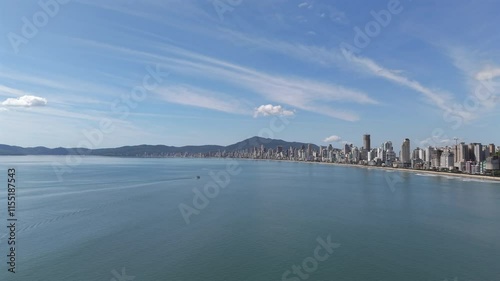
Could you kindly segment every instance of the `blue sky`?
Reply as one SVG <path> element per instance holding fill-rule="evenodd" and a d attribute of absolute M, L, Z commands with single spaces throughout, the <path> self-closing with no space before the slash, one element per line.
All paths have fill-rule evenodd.
<path fill-rule="evenodd" d="M 500 143 L 499 117 L 500 85 L 500 36 L 498 32 L 500 3 L 486 0 L 479 3 L 468 1 L 300 1 L 288 0 L 266 1 L 228 0 L 100 1 L 78 0 L 71 1 L 41 0 L 45 7 L 37 1 L 0 1 L 0 32 L 0 143 L 25 146 L 73 147 L 90 142 L 94 148 L 141 144 L 191 145 L 208 144 L 228 145 L 258 134 L 288 140 L 327 145 L 327 137 L 338 148 L 346 141 L 362 146 L 362 134 L 371 133 L 373 146 L 391 139 L 397 148 L 405 137 L 412 139 L 412 147 L 454 143 L 454 136 L 465 142 Z M 286 126 L 281 126 L 284 117 L 287 121 Z"/>

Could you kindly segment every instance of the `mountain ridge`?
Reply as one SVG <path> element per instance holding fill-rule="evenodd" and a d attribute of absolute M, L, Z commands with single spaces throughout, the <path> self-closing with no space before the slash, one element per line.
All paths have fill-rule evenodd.
<path fill-rule="evenodd" d="M 57 155 L 75 155 L 114 156 L 135 157 L 156 155 L 161 156 L 176 154 L 201 154 L 212 153 L 220 151 L 232 152 L 242 150 L 246 150 L 263 146 L 267 149 L 276 149 L 279 145 L 286 149 L 290 147 L 299 148 L 303 145 L 307 147 L 309 143 L 295 142 L 290 142 L 279 139 L 272 139 L 255 136 L 227 146 L 215 145 L 189 145 L 180 147 L 163 145 L 149 145 L 145 144 L 129 146 L 124 146 L 112 148 L 99 148 L 95 149 L 81 148 L 67 148 L 61 147 L 53 148 L 49 148 L 41 146 L 31 147 L 27 147 L 13 146 L 4 144 L 0 144 L 0 156 Z M 317 145 L 311 144 L 314 149 L 318 149 Z"/>

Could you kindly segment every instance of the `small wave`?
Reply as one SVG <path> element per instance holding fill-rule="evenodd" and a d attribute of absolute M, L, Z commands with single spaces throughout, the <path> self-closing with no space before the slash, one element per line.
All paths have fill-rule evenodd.
<path fill-rule="evenodd" d="M 436 177 L 439 175 L 429 174 L 416 173 L 415 175 L 419 176 L 428 177 Z"/>
<path fill-rule="evenodd" d="M 481 179 L 467 178 L 462 178 L 461 180 L 465 182 L 473 182 L 490 183 L 496 183 L 496 184 L 500 183 L 500 181 L 497 181 L 485 179 Z"/>

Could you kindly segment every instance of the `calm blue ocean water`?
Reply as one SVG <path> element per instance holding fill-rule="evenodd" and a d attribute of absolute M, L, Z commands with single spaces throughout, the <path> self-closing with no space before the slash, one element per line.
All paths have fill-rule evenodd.
<path fill-rule="evenodd" d="M 196 199 L 198 205 L 208 204 L 191 215 L 187 224 L 179 209 L 181 203 L 193 208 L 194 188 L 203 192 L 205 185 L 215 186 L 209 173 L 228 172 L 227 160 L 209 159 L 131 159 L 88 157 L 59 181 L 52 166 L 54 162 L 65 163 L 65 157 L 25 157 L 0 157 L 0 280 L 86 280 L 118 281 L 199 280 L 280 280 L 413 281 L 476 280 L 489 281 L 500 280 L 500 183 L 493 183 L 356 168 L 312 164 L 240 160 L 228 170 L 240 172 L 230 176 L 228 185 L 205 200 Z M 16 275 L 7 272 L 7 170 L 10 166 L 17 169 L 17 214 Z M 340 247 L 330 248 L 321 246 L 329 241 Z"/>

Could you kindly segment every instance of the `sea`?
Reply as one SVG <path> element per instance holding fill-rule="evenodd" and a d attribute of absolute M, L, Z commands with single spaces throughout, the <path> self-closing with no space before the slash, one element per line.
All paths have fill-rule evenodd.
<path fill-rule="evenodd" d="M 234 159 L 200 159 L 37 156 L 0 156 L 0 280 L 53 281 L 156 281 L 163 280 L 210 281 L 233 280 L 262 281 L 266 280 L 363 281 L 500 281 L 500 183 L 413 173 L 318 164 Z M 13 177 L 15 181 L 9 196 L 7 181 Z M 15 202 L 15 208 L 8 209 L 9 202 Z"/>

